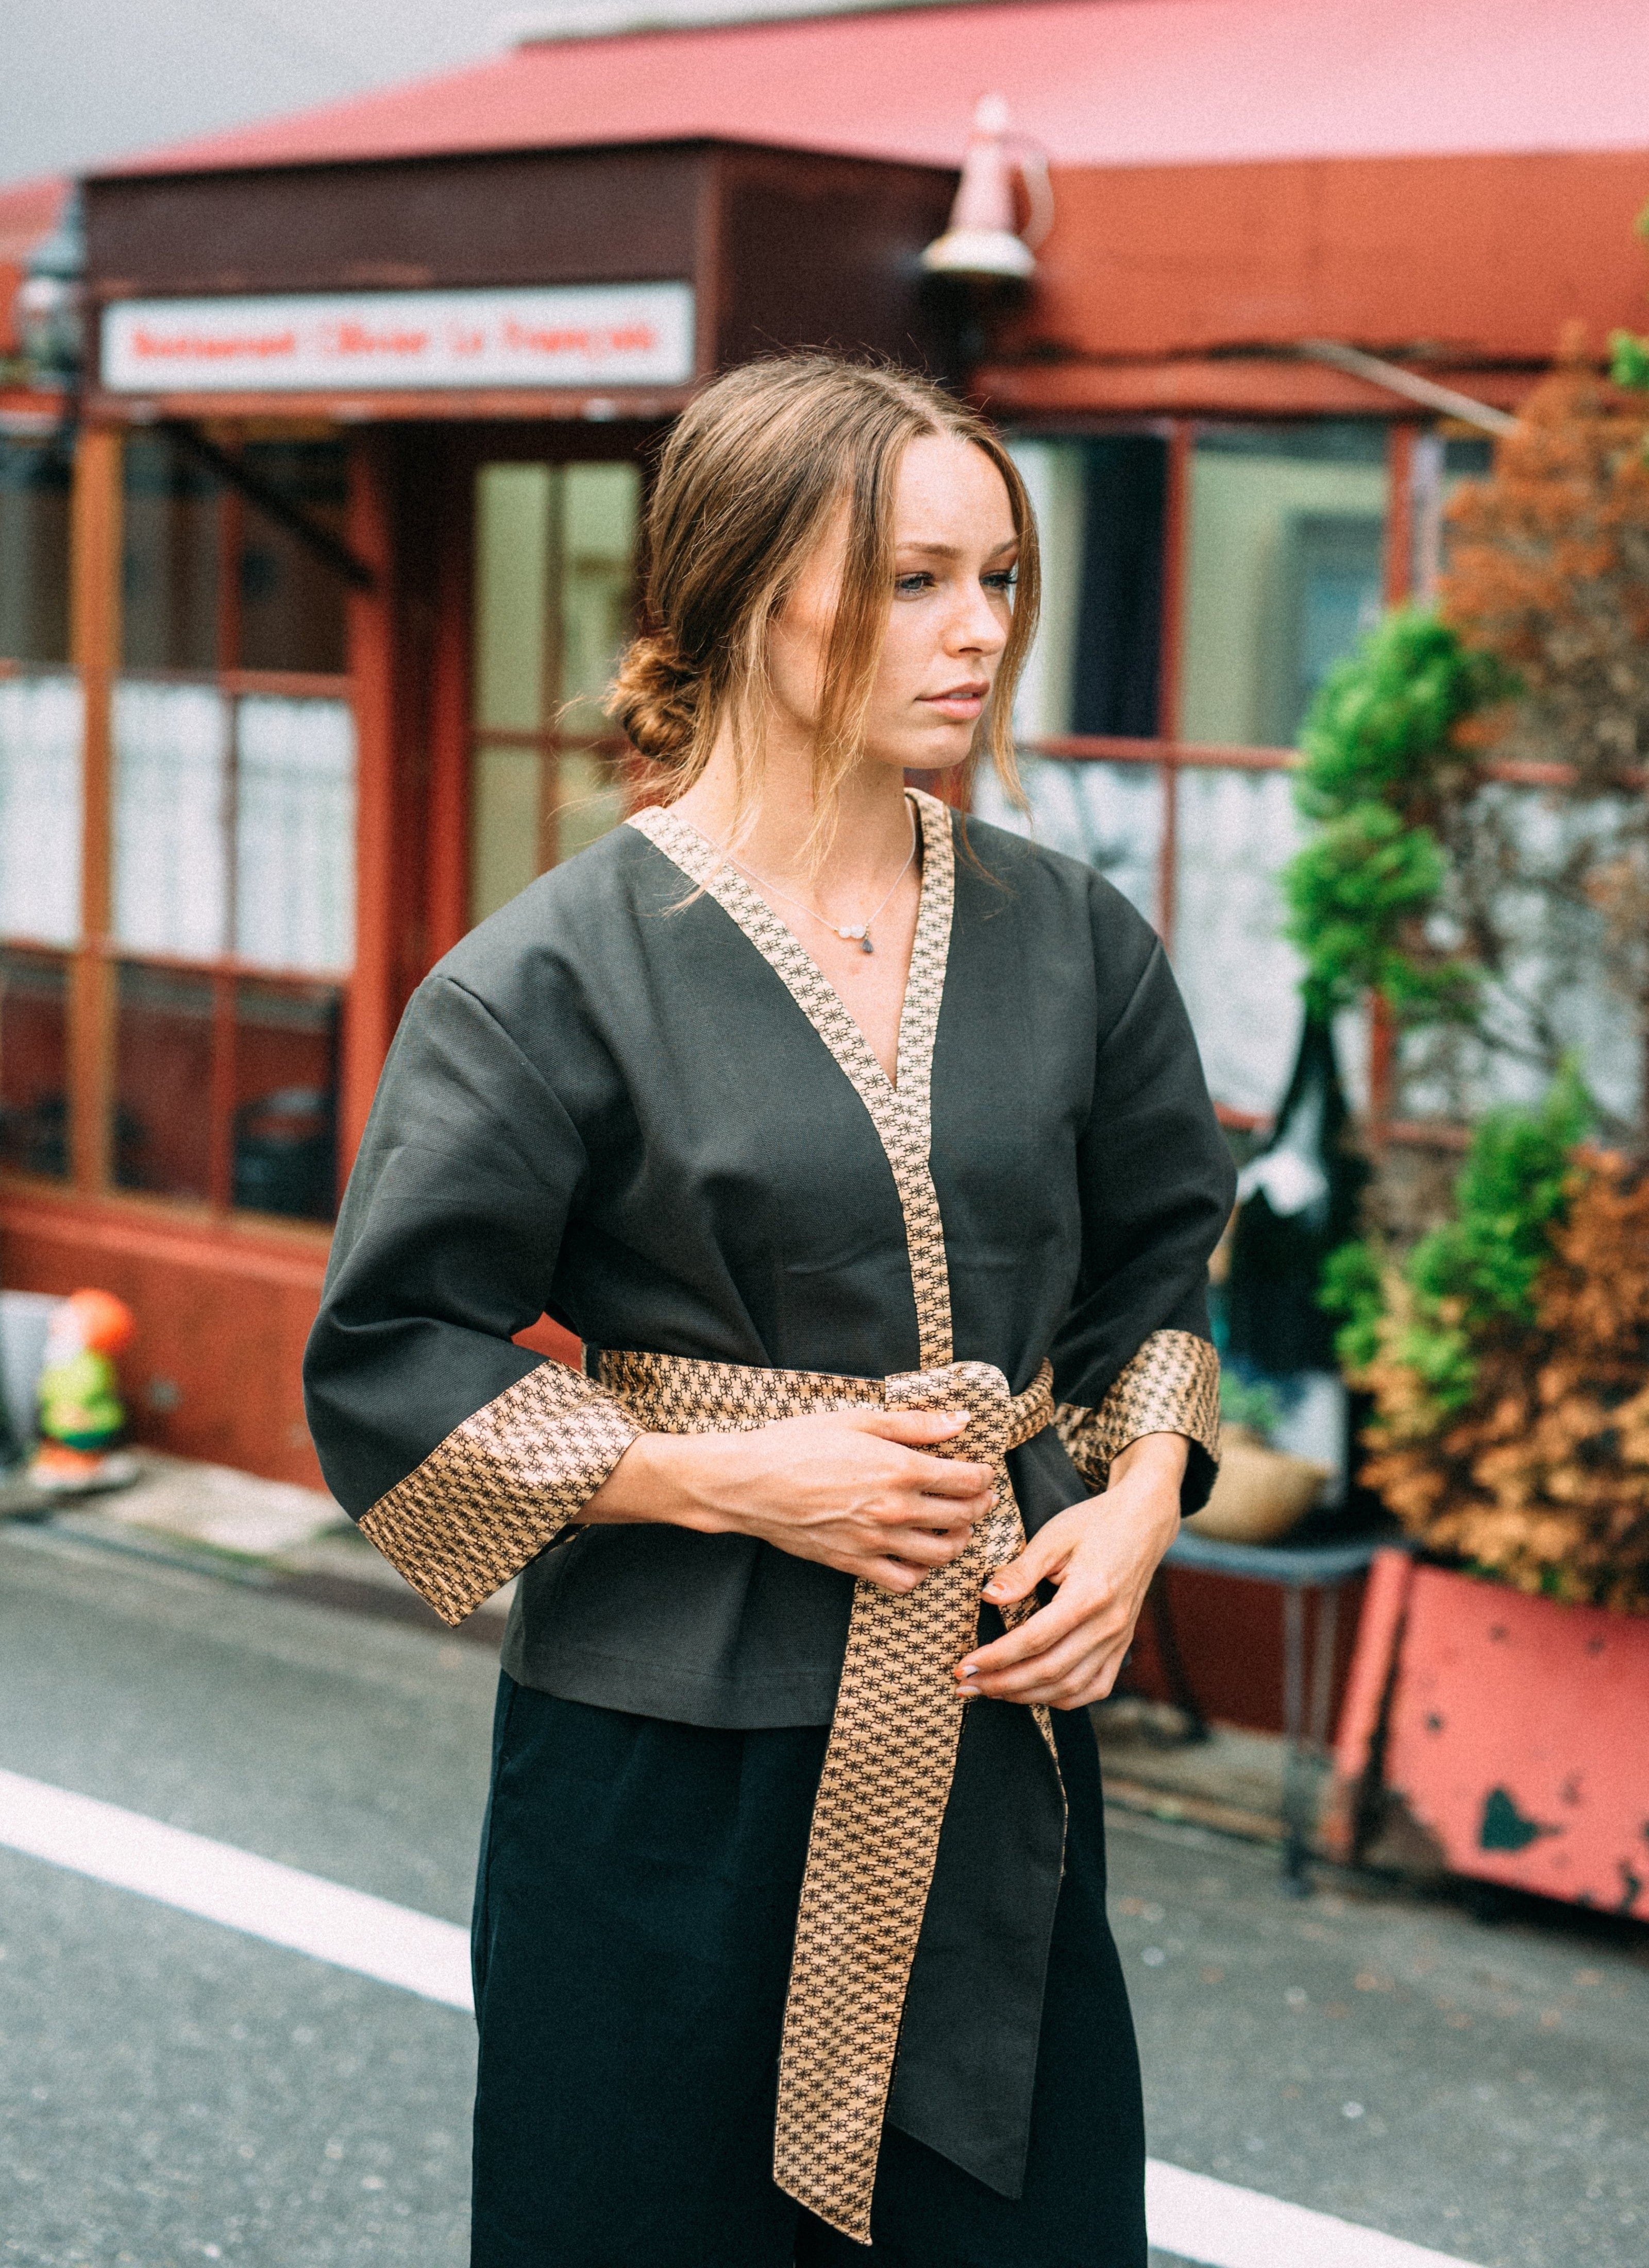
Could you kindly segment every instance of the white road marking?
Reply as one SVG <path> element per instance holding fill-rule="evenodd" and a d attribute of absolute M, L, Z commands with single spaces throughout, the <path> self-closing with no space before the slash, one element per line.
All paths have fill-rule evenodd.
<path fill-rule="evenodd" d="M 454 1925 L 107 1803 L 0 1770 L 0 1845 L 467 2013 L 472 2009 L 468 1932 Z M 1204 2268 L 1471 2268 L 1463 2260 L 1153 2159 L 1147 2165 L 1147 2215 L 1152 2243 Z"/>
<path fill-rule="evenodd" d="M 467 2012 L 472 2008 L 468 1933 L 457 1926 L 105 1802 L 0 1770 L 0 1844 L 188 1912 Z"/>
<path fill-rule="evenodd" d="M 1153 2159 L 1146 2171 L 1147 2220 L 1152 2244 L 1207 2268 L 1470 2268 L 1472 2264 L 1391 2235 Z"/>

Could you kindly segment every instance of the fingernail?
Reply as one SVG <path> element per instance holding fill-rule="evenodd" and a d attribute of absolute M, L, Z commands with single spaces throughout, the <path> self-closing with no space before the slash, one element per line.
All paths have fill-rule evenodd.
<path fill-rule="evenodd" d="M 984 1595 L 994 1597 L 999 1597 L 1005 1594 L 1005 1587 L 997 1581 L 992 1580 L 983 1586 Z"/>

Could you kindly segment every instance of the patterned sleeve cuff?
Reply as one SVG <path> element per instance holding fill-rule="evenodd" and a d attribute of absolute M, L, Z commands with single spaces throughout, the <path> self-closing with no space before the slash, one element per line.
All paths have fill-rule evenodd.
<path fill-rule="evenodd" d="M 445 1622 L 456 1624 L 542 1551 L 576 1517 L 641 1431 L 611 1395 L 563 1365 L 546 1361 L 454 1429 L 409 1476 L 379 1498 L 360 1520 L 362 1530 Z"/>
<path fill-rule="evenodd" d="M 1107 1486 L 1110 1464 L 1130 1442 L 1151 1432 L 1173 1432 L 1186 1437 L 1192 1445 L 1184 1491 L 1184 1509 L 1192 1513 L 1205 1500 L 1219 1462 L 1219 1362 L 1212 1344 L 1190 1333 L 1164 1329 L 1152 1334 L 1124 1367 L 1097 1410 L 1064 1403 L 1056 1407 L 1055 1423 L 1060 1440 L 1081 1475 L 1098 1493 Z"/>

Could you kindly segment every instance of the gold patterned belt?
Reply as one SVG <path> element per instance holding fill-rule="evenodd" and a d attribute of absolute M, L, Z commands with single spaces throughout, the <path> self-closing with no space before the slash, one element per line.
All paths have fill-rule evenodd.
<path fill-rule="evenodd" d="M 784 2019 L 775 2139 L 775 2180 L 828 2224 L 868 2242 L 871 2201 L 899 2028 L 954 1771 L 962 1712 L 953 1667 L 975 1641 L 983 1583 L 1020 1553 L 1026 1540 L 1005 1456 L 1054 1423 L 1051 1366 L 1045 1362 L 1023 1394 L 1012 1395 L 1005 1374 L 989 1363 L 953 1362 L 877 1380 L 741 1366 L 646 1353 L 606 1352 L 599 1359 L 599 1382 L 645 1431 L 681 1433 L 751 1430 L 784 1418 L 870 1406 L 902 1410 L 967 1410 L 967 1431 L 928 1453 L 990 1463 L 995 1481 L 991 1510 L 975 1525 L 967 1550 L 908 1594 L 894 1594 L 861 1580 L 856 1584 L 842 1676 L 813 1820 Z M 1034 1610 L 1034 1597 L 1006 1611 L 1011 1623 Z M 1035 1717 L 1052 1753 L 1051 1721 L 1041 1708 Z"/>

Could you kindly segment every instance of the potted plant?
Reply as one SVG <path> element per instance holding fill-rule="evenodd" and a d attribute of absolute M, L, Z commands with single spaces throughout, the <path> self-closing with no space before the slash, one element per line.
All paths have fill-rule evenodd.
<path fill-rule="evenodd" d="M 1452 1217 L 1396 1263 L 1367 1242 L 1346 1248 L 1332 1269 L 1329 1293 L 1345 1317 L 1339 1341 L 1351 1378 L 1373 1396 L 1366 1477 L 1402 1521 L 1421 1556 L 1382 1554 L 1367 1597 L 1336 1758 L 1342 1786 L 1355 1789 L 1365 1849 L 1590 1904 L 1649 1913 L 1641 1748 L 1649 1717 L 1649 1174 L 1616 1156 L 1576 1146 L 1586 1100 L 1572 1076 L 1536 1110 L 1492 1113 L 1475 1133 Z"/>
<path fill-rule="evenodd" d="M 1288 875 L 1292 932 L 1319 998 L 1338 1007 L 1374 997 L 1393 1039 L 1388 1115 L 1432 1123 L 1429 1143 L 1378 1142 L 1361 1236 L 1330 1262 L 1325 1287 L 1348 1377 L 1370 1399 L 1361 1476 L 1403 1524 L 1413 1550 L 1382 1554 L 1367 1591 L 1338 1742 L 1341 1843 L 1627 1911 L 1649 1911 L 1649 1860 L 1638 1753 L 1649 1714 L 1649 470 L 1643 408 L 1600 380 L 1572 339 L 1562 367 L 1530 400 L 1486 481 L 1469 484 L 1451 511 L 1452 552 L 1437 614 L 1394 615 L 1325 688 L 1305 737 L 1301 800 L 1318 828 Z M 1544 1101 L 1510 1107 L 1500 1095 L 1545 1085 Z M 1462 1166 L 1447 1145 L 1473 1126 Z"/>
<path fill-rule="evenodd" d="M 1261 1544 L 1279 1542 L 1298 1527 L 1317 1502 L 1332 1475 L 1329 1465 L 1278 1448 L 1273 1438 L 1279 1414 L 1275 1391 L 1263 1383 L 1248 1383 L 1233 1370 L 1222 1374 L 1220 1398 L 1222 1446 L 1220 1469 L 1206 1506 L 1185 1522 L 1189 1530 L 1217 1541 Z"/>

